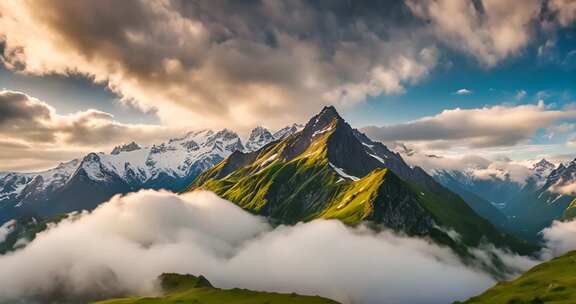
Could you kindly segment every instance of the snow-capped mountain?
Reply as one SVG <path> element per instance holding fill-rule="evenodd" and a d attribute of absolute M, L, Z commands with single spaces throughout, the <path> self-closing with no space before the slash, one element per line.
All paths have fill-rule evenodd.
<path fill-rule="evenodd" d="M 513 172 L 504 167 L 491 167 L 487 168 L 475 167 L 469 167 L 462 170 L 452 170 L 436 169 L 431 172 L 435 179 L 447 187 L 458 187 L 471 192 L 487 200 L 500 209 L 504 209 L 508 203 L 516 197 L 522 192 L 529 191 L 534 191 L 540 188 L 546 183 L 546 179 L 557 166 L 545 159 L 530 164 L 524 164 L 515 166 L 524 168 L 522 173 L 515 176 Z"/>
<path fill-rule="evenodd" d="M 116 147 L 112 150 L 111 154 L 116 155 L 120 153 L 121 152 L 128 152 L 138 150 L 142 148 L 136 143 L 134 142 L 130 142 L 132 143 L 121 145 Z"/>
<path fill-rule="evenodd" d="M 265 128 L 259 126 L 252 130 L 248 139 L 245 145 L 245 151 L 248 152 L 256 151 L 265 145 L 275 140 L 274 136 L 272 135 L 270 131 Z"/>
<path fill-rule="evenodd" d="M 218 131 L 204 130 L 190 132 L 183 136 L 149 146 L 142 146 L 134 142 L 117 146 L 109 153 L 90 153 L 82 158 L 63 163 L 52 169 L 40 172 L 30 173 L 5 172 L 0 174 L 0 223 L 17 216 L 41 216 L 84 209 L 91 209 L 115 194 L 136 191 L 140 189 L 164 189 L 179 191 L 193 180 L 197 175 L 213 166 L 235 151 L 244 151 L 258 148 L 276 139 L 268 130 L 258 127 L 253 130 L 245 148 L 238 134 L 226 129 Z M 275 133 L 285 137 L 298 131 L 297 125 L 291 125 Z"/>
<path fill-rule="evenodd" d="M 539 184 L 540 186 L 532 188 L 526 187 L 509 203 L 504 211 L 513 216 L 517 226 L 520 228 L 519 232 L 529 236 L 535 235 L 544 228 L 550 225 L 553 220 L 561 219 L 566 210 L 570 204 L 576 197 L 576 159 L 567 164 L 561 164 L 556 168 Z"/>
<path fill-rule="evenodd" d="M 295 123 L 291 125 L 281 129 L 274 133 L 273 136 L 275 140 L 281 140 L 289 136 L 298 132 L 304 128 L 304 124 L 302 124 Z"/>
<path fill-rule="evenodd" d="M 41 194 L 47 194 L 52 192 L 63 186 L 68 180 L 71 175 L 75 172 L 80 162 L 77 158 L 68 162 L 61 163 L 55 168 L 41 172 L 35 173 L 23 173 L 9 172 L 0 174 L 0 203 L 7 201 L 11 201 L 20 202 L 28 198 Z"/>
<path fill-rule="evenodd" d="M 552 170 L 546 179 L 543 188 L 551 192 L 561 195 L 576 196 L 576 159 L 565 165 L 563 164 L 559 165 L 556 169 Z"/>
<path fill-rule="evenodd" d="M 147 147 L 142 147 L 134 142 L 114 148 L 111 153 L 90 153 L 81 159 L 77 159 L 61 164 L 55 168 L 46 171 L 34 173 L 4 173 L 0 175 L 0 221 L 5 221 L 15 214 L 34 215 L 52 214 L 58 212 L 68 212 L 83 209 L 91 209 L 114 194 L 135 191 L 143 188 L 162 189 L 178 191 L 187 184 L 200 173 L 216 164 L 236 150 L 244 150 L 239 136 L 232 131 L 224 129 L 220 131 L 204 130 L 191 132 L 182 137 L 171 139 L 165 142 Z"/>
<path fill-rule="evenodd" d="M 545 159 L 543 159 L 538 162 L 533 164 L 531 168 L 532 173 L 526 180 L 526 188 L 537 189 L 543 186 L 546 182 L 551 173 L 556 169 L 556 165 L 550 162 Z"/>
<path fill-rule="evenodd" d="M 524 185 L 510 178 L 509 173 L 502 169 L 492 169 L 490 174 L 484 174 L 486 170 L 478 168 L 467 168 L 463 170 L 433 170 L 432 173 L 434 178 L 443 185 L 449 188 L 460 188 L 475 194 L 481 197 L 500 209 L 503 209 L 509 201 L 520 192 Z"/>
<path fill-rule="evenodd" d="M 296 123 L 289 126 L 283 128 L 277 131 L 273 134 L 267 129 L 260 126 L 252 130 L 249 137 L 246 142 L 244 146 L 244 152 L 252 152 L 257 150 L 261 148 L 269 143 L 277 140 L 281 140 L 303 129 L 305 125 L 298 124 Z"/>

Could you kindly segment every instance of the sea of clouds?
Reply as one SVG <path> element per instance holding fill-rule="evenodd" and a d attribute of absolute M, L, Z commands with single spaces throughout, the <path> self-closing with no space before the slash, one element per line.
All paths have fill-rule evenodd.
<path fill-rule="evenodd" d="M 486 289 L 496 283 L 493 278 L 480 270 L 463 265 L 452 251 L 421 239 L 402 236 L 389 232 L 375 233 L 364 227 L 350 228 L 337 221 L 318 220 L 293 226 L 271 227 L 263 218 L 252 215 L 210 192 L 196 192 L 180 195 L 167 192 L 146 190 L 124 196 L 117 196 L 93 211 L 74 215 L 38 235 L 36 239 L 24 248 L 0 258 L 0 302 L 25 303 L 58 301 L 83 302 L 89 300 L 129 294 L 154 295 L 158 293 L 156 278 L 160 273 L 173 272 L 205 275 L 215 286 L 222 288 L 238 287 L 251 289 L 325 296 L 344 303 L 445 303 L 465 299 Z M 557 245 L 554 254 L 573 248 L 576 242 L 567 243 L 560 240 L 568 236 L 564 224 L 555 223 L 545 234 L 546 239 Z M 524 270 L 535 264 L 533 260 L 502 253 L 502 260 L 517 268 Z M 478 249 L 477 256 L 481 257 L 484 249 Z"/>

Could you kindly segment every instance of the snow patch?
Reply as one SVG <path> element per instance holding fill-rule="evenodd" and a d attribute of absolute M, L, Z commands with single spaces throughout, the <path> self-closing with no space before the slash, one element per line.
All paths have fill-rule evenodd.
<path fill-rule="evenodd" d="M 360 178 L 350 175 L 346 173 L 345 173 L 343 169 L 337 167 L 330 162 L 329 163 L 330 167 L 334 170 L 341 176 L 345 178 L 350 179 L 354 181 L 358 181 Z"/>

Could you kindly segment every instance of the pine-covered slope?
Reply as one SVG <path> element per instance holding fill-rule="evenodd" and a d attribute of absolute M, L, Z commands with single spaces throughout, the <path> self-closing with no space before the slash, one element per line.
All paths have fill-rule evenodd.
<path fill-rule="evenodd" d="M 538 304 L 542 303 L 571 304 L 576 302 L 576 258 L 576 251 L 572 251 L 562 256 L 538 265 L 520 276 L 519 278 L 509 282 L 502 282 L 489 289 L 480 295 L 472 298 L 461 304 L 513 304 L 517 303 Z"/>
<path fill-rule="evenodd" d="M 426 236 L 453 247 L 474 246 L 486 241 L 524 253 L 530 252 L 534 247 L 501 233 L 488 222 L 480 217 L 458 196 L 437 183 L 421 169 L 408 166 L 398 154 L 392 152 L 380 143 L 373 142 L 359 132 L 353 129 L 341 118 L 333 107 L 327 107 L 309 121 L 303 130 L 280 141 L 274 142 L 257 151 L 249 153 L 236 152 L 218 165 L 200 175 L 190 186 L 188 190 L 201 189 L 210 190 L 254 213 L 266 216 L 280 223 L 290 224 L 319 218 L 338 219 L 352 225 L 366 221 L 375 227 L 384 227 L 412 235 Z M 455 230 L 460 236 L 457 241 L 448 235 L 449 230 Z"/>
<path fill-rule="evenodd" d="M 197 277 L 191 275 L 171 274 L 162 274 L 159 278 L 161 286 L 165 294 L 159 297 L 134 297 L 97 302 L 97 304 L 135 304 L 139 303 L 156 304 L 183 303 L 210 304 L 222 304 L 226 303 L 245 304 L 338 304 L 337 302 L 317 296 L 303 296 L 295 294 L 286 294 L 254 291 L 243 289 L 222 289 L 214 287 L 207 279 L 202 276 Z"/>

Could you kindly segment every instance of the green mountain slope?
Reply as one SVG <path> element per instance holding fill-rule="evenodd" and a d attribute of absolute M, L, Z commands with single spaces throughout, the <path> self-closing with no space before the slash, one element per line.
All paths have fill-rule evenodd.
<path fill-rule="evenodd" d="M 390 228 L 403 233 L 429 237 L 440 243 L 448 245 L 463 253 L 465 246 L 475 246 L 485 241 L 525 254 L 537 249 L 527 243 L 501 233 L 487 221 L 480 217 L 458 196 L 437 183 L 420 168 L 412 168 L 405 164 L 400 156 L 389 151 L 385 146 L 370 141 L 362 134 L 353 129 L 341 118 L 333 107 L 327 107 L 309 121 L 303 130 L 281 141 L 274 142 L 253 153 L 236 152 L 218 165 L 200 175 L 187 190 L 203 189 L 209 190 L 253 213 L 266 216 L 279 223 L 291 224 L 320 218 L 338 219 L 352 226 L 366 221 L 376 227 Z M 449 237 L 449 229 L 457 232 L 461 238 Z"/>
<path fill-rule="evenodd" d="M 69 215 L 64 214 L 55 216 L 49 219 L 43 220 L 32 217 L 24 217 L 13 220 L 10 231 L 0 243 L 0 255 L 5 254 L 24 247 L 35 239 L 37 234 L 47 229 L 51 225 L 53 225 L 68 217 Z"/>
<path fill-rule="evenodd" d="M 542 303 L 567 304 L 576 303 L 576 250 L 553 260 L 543 263 L 531 269 L 518 278 L 510 282 L 505 282 L 499 283 L 482 294 L 476 297 L 470 299 L 463 303 L 470 304 L 514 304 L 529 303 L 533 304 Z"/>
<path fill-rule="evenodd" d="M 160 276 L 162 288 L 166 294 L 163 296 L 154 298 L 150 297 L 136 297 L 108 300 L 95 303 L 98 304 L 158 304 L 181 303 L 212 304 L 220 304 L 224 303 L 239 304 L 294 304 L 298 303 L 307 304 L 338 304 L 337 302 L 324 298 L 316 296 L 302 296 L 294 294 L 283 294 L 277 293 L 259 292 L 242 289 L 234 289 L 226 290 L 213 287 L 203 276 L 197 277 L 190 275 L 168 274 L 164 274 Z"/>
<path fill-rule="evenodd" d="M 576 218 L 576 199 L 574 199 L 566 209 L 562 217 L 563 220 L 571 220 L 575 218 Z"/>

